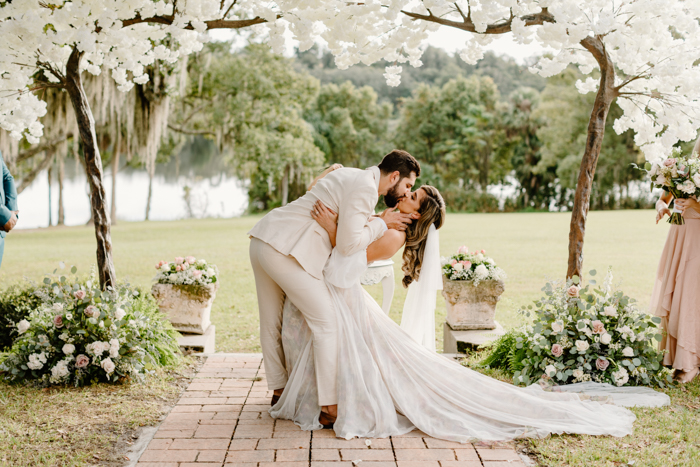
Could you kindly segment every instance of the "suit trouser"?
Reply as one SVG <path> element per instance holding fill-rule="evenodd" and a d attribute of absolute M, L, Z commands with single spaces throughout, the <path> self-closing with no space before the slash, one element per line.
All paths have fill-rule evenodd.
<path fill-rule="evenodd" d="M 260 336 L 268 388 L 273 390 L 282 388 L 286 385 L 288 376 L 281 336 L 283 318 L 282 311 L 286 295 L 300 311 L 310 328 L 313 337 L 314 355 L 319 401 L 322 406 L 337 404 L 337 324 L 335 311 L 330 294 L 324 281 L 313 277 L 291 256 L 284 255 L 268 244 L 256 238 L 251 238 L 250 249 L 250 259 L 255 277 L 260 317 Z"/>
<path fill-rule="evenodd" d="M 3 237 L 0 237 L 0 265 L 1 267 L 3 257 L 5 240 L 4 239 Z"/>

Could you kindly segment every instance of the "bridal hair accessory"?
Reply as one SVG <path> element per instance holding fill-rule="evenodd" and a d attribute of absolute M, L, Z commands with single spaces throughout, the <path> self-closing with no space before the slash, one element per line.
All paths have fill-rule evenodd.
<path fill-rule="evenodd" d="M 439 250 L 439 233 L 432 223 L 429 229 L 419 278 L 409 285 L 402 316 L 401 328 L 409 334 L 414 340 L 430 350 L 436 351 L 435 338 L 435 318 L 436 296 L 438 290 L 442 290 L 442 274 Z"/>

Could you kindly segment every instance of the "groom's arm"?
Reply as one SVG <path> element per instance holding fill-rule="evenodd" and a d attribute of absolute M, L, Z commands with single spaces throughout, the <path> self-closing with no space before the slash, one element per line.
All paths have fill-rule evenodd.
<path fill-rule="evenodd" d="M 374 241 L 382 236 L 387 229 L 385 222 L 380 217 L 368 222 L 369 215 L 373 214 L 378 196 L 374 185 L 364 185 L 357 187 L 351 196 L 345 196 L 339 208 L 338 227 L 336 239 L 336 247 L 342 255 L 348 256 L 365 249 Z"/>

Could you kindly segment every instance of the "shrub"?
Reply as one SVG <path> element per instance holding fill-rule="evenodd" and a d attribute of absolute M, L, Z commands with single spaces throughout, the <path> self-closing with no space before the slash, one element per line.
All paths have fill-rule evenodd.
<path fill-rule="evenodd" d="M 34 293 L 38 286 L 28 282 L 23 284 L 15 284 L 0 292 L 0 350 L 6 350 L 10 348 L 14 340 L 18 335 L 16 326 L 21 320 L 26 319 L 31 311 L 39 307 L 41 303 L 41 299 L 37 296 Z"/>
<path fill-rule="evenodd" d="M 42 286 L 35 292 L 42 302 L 27 318 L 17 323 L 18 337 L 7 356 L 0 364 L 0 376 L 9 381 L 33 381 L 40 385 L 67 384 L 78 386 L 99 382 L 115 382 L 129 380 L 139 380 L 157 366 L 174 363 L 180 355 L 176 339 L 177 334 L 164 316 L 159 313 L 153 298 L 124 283 L 102 292 L 94 275 L 82 281 L 76 276 L 70 279 L 64 275 L 46 277 Z M 76 274 L 75 266 L 70 273 Z"/>
<path fill-rule="evenodd" d="M 511 375 L 523 369 L 523 362 L 527 352 L 522 343 L 526 341 L 526 335 L 522 331 L 510 330 L 491 344 L 491 352 L 485 359 L 480 362 L 480 366 L 502 370 Z"/>

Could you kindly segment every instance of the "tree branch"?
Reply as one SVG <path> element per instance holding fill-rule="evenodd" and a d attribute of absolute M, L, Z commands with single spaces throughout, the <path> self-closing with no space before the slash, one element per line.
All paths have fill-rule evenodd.
<path fill-rule="evenodd" d="M 21 182 L 17 188 L 18 195 L 31 184 L 37 176 L 40 173 L 49 166 L 51 162 L 54 155 L 53 150 L 46 150 L 44 158 L 30 173 L 23 177 Z"/>
<path fill-rule="evenodd" d="M 174 131 L 185 134 L 190 135 L 198 135 L 211 136 L 215 136 L 214 132 L 206 130 L 196 130 L 184 128 L 168 123 L 168 128 Z"/>
<path fill-rule="evenodd" d="M 478 33 L 474 24 L 469 15 L 465 17 L 461 9 L 457 8 L 457 12 L 462 16 L 463 21 L 459 22 L 436 16 L 429 12 L 428 15 L 402 10 L 402 13 L 415 20 L 420 20 L 427 21 L 463 30 L 474 33 Z M 554 17 L 548 12 L 547 8 L 543 8 L 541 12 L 536 14 L 522 16 L 520 19 L 524 21 L 526 26 L 541 25 L 547 22 L 555 23 Z M 513 17 L 503 21 L 487 25 L 486 31 L 480 34 L 501 34 L 511 32 L 511 26 Z"/>
<path fill-rule="evenodd" d="M 28 159 L 43 151 L 50 151 L 63 142 L 73 137 L 72 131 L 47 142 L 31 147 L 23 151 L 19 152 L 16 160 L 16 164 Z"/>
<path fill-rule="evenodd" d="M 206 21 L 207 29 L 238 29 L 248 27 L 253 25 L 260 24 L 267 22 L 264 18 L 256 17 L 252 19 L 234 20 L 228 20 L 222 19 Z M 137 24 L 146 23 L 153 23 L 167 25 L 171 25 L 175 19 L 174 15 L 162 16 L 155 16 L 147 18 L 142 18 L 139 14 L 136 17 L 122 21 L 123 28 Z M 184 29 L 194 30 L 194 27 L 189 23 Z"/>

